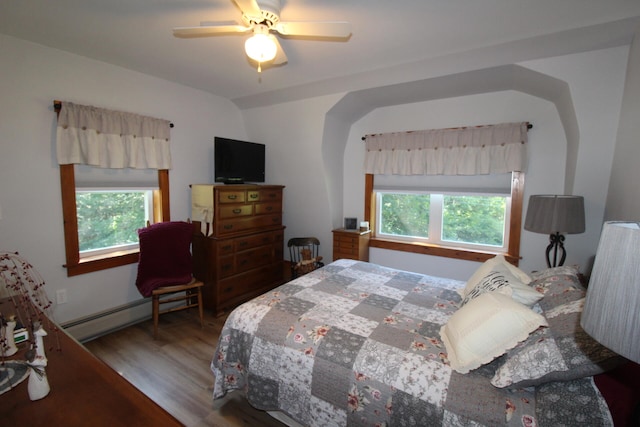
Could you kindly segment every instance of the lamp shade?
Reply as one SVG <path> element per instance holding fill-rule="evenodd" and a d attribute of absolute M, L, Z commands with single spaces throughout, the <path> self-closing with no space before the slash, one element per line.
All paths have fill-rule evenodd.
<path fill-rule="evenodd" d="M 260 26 L 256 26 L 254 35 L 247 39 L 245 43 L 245 50 L 248 56 L 259 63 L 272 60 L 275 58 L 277 51 L 277 43 L 272 39 L 272 35 L 268 34 L 268 30 L 260 30 Z"/>
<path fill-rule="evenodd" d="M 605 222 L 601 236 L 589 284 L 581 321 L 582 328 L 595 339 L 613 351 L 635 362 L 640 362 L 640 224 L 635 222 Z"/>
<path fill-rule="evenodd" d="M 567 234 L 577 234 L 585 232 L 584 200 L 582 196 L 546 195 L 533 195 L 530 196 L 524 228 L 529 231 L 548 234 L 556 233 Z"/>

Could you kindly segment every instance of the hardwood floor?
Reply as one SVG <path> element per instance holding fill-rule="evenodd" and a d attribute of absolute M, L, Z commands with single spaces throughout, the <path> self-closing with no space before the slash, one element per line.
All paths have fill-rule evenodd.
<path fill-rule="evenodd" d="M 259 426 L 280 427 L 284 425 L 265 413 L 252 408 L 240 393 L 234 392 L 219 400 L 212 401 L 213 375 L 209 367 L 218 338 L 226 316 L 216 318 L 209 312 L 205 312 L 205 326 L 201 329 L 195 309 L 161 315 L 157 340 L 152 339 L 153 326 L 151 320 L 140 323 L 85 343 L 87 348 L 153 400 L 187 426 Z"/>

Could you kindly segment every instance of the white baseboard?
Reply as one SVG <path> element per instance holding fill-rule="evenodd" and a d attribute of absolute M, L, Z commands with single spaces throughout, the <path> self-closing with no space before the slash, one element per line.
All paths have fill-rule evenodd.
<path fill-rule="evenodd" d="M 62 328 L 80 342 L 86 342 L 122 328 L 150 319 L 152 310 L 150 299 L 141 299 L 130 303 L 78 319 L 67 322 L 61 325 Z"/>

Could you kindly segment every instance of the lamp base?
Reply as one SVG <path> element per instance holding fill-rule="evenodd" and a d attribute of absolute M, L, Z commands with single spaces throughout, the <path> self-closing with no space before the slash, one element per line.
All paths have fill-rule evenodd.
<path fill-rule="evenodd" d="M 565 261 L 566 257 L 566 251 L 563 243 L 566 237 L 558 232 L 549 235 L 549 239 L 550 243 L 547 247 L 545 252 L 547 264 L 549 268 L 563 265 Z M 553 266 L 551 262 L 550 254 L 553 249 Z M 558 263 L 557 260 L 558 255 L 559 251 L 561 255 L 560 261 Z"/>

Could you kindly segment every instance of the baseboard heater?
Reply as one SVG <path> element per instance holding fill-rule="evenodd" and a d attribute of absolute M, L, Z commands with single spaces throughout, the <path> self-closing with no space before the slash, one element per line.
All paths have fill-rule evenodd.
<path fill-rule="evenodd" d="M 115 331 L 132 325 L 151 318 L 152 307 L 151 307 L 151 298 L 138 300 L 116 307 L 61 324 L 61 327 L 76 339 L 81 342 L 86 342 Z"/>

